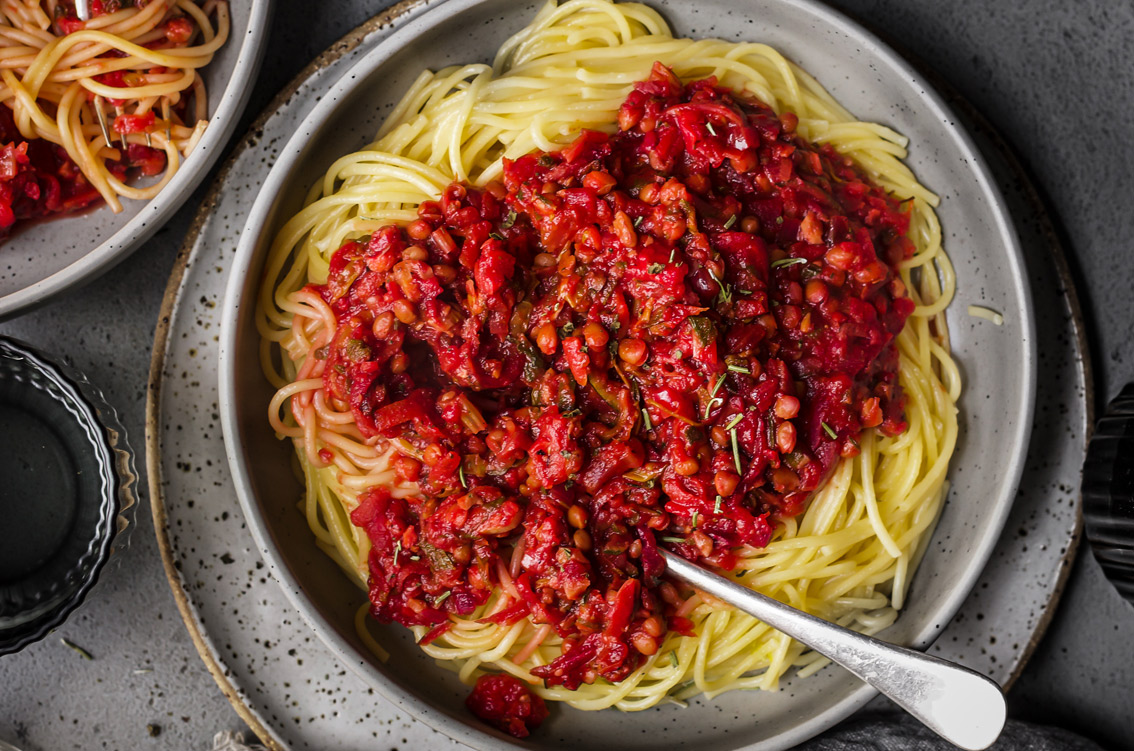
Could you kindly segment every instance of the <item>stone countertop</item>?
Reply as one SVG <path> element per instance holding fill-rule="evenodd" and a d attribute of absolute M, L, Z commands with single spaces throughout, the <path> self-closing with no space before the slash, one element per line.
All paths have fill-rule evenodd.
<path fill-rule="evenodd" d="M 1134 5 L 1107 0 L 998 2 L 974 0 L 830 0 L 837 6 L 917 55 L 974 104 L 1012 144 L 1045 199 L 1064 242 L 1086 316 L 1099 411 L 1134 375 L 1134 201 L 1134 141 L 1130 131 L 1134 102 Z M 107 569 L 83 606 L 53 635 L 15 655 L 0 658 L 0 738 L 32 751 L 108 748 L 206 750 L 215 732 L 243 726 L 205 669 L 182 624 L 163 574 L 146 498 L 142 499 L 130 548 Z M 146 246 L 99 281 L 0 326 L 0 333 L 25 340 L 83 370 L 120 412 L 144 475 L 143 434 L 146 388 L 154 328 L 170 268 L 205 189 L 204 185 Z M 1134 748 L 1134 607 L 1117 596 L 1084 544 L 1080 549 L 1064 595 L 1046 637 L 1009 696 L 1010 714 L 1016 718 L 1063 725 L 1114 749 Z M 315 11 L 329 6 L 296 0 L 276 0 L 272 32 L 262 72 L 243 122 L 249 123 L 279 89 L 316 54 L 389 3 L 382 0 L 339 2 L 333 14 Z M 377 747 L 407 750 L 400 725 L 383 725 Z M 96 658 L 87 662 L 58 642 L 63 635 Z"/>

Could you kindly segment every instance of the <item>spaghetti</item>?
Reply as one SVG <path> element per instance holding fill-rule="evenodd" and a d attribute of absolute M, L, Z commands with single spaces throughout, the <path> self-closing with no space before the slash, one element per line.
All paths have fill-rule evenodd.
<path fill-rule="evenodd" d="M 91 0 L 91 19 L 78 20 L 72 3 L 61 0 L 2 0 L 0 6 L 0 136 L 4 145 L 0 160 L 0 225 L 6 228 L 19 219 L 68 212 L 103 199 L 116 213 L 123 210 L 121 198 L 144 200 L 154 197 L 175 175 L 181 160 L 195 148 L 207 124 L 207 97 L 200 71 L 227 40 L 231 24 L 226 0 L 157 0 L 147 3 Z M 161 178 L 139 187 L 128 183 L 134 173 Z"/>
<path fill-rule="evenodd" d="M 273 241 L 257 307 L 264 369 L 278 390 L 269 408 L 274 430 L 293 440 L 307 486 L 303 507 L 318 542 L 371 596 L 375 613 L 412 625 L 424 649 L 471 681 L 486 670 L 516 676 L 542 697 L 589 709 L 636 709 L 737 688 L 771 688 L 792 665 L 807 675 L 825 664 L 786 636 L 699 593 L 652 582 L 648 549 L 656 529 L 665 545 L 733 572 L 746 585 L 842 625 L 872 634 L 893 623 L 943 502 L 947 464 L 956 440 L 959 376 L 949 354 L 944 314 L 955 284 L 933 209 L 937 199 L 903 166 L 905 139 L 883 126 L 856 121 L 808 75 L 765 45 L 674 38 L 657 13 L 638 4 L 572 0 L 546 8 L 502 48 L 493 66 L 467 65 L 421 74 L 368 148 L 339 159 Z M 548 305 L 572 278 L 633 299 L 620 321 L 606 308 L 587 319 Z M 468 517 L 480 513 L 472 548 L 464 554 L 417 539 L 454 500 Z M 579 483 L 587 500 L 561 504 L 568 527 L 553 534 L 554 582 L 536 528 L 559 511 L 541 501 Z M 422 355 L 445 377 L 420 408 L 398 386 L 408 374 L 426 384 Z M 450 333 L 478 315 L 486 322 L 497 299 L 510 300 L 495 339 Z M 581 551 L 586 586 L 603 581 L 610 589 L 557 619 L 579 579 L 570 572 Z M 856 350 L 831 327 L 831 306 L 862 311 L 852 328 L 875 343 Z M 445 589 L 400 590 L 381 579 L 408 571 L 437 585 L 454 566 L 465 576 Z M 511 732 L 527 732 L 498 706 L 507 695 L 539 717 L 507 684 L 478 705 Z M 845 408 L 822 397 L 821 360 L 845 379 Z M 606 428 L 602 445 L 549 425 L 549 416 Z M 846 226 L 874 228 L 857 251 L 845 245 L 834 208 L 850 205 Z M 517 467 L 518 494 L 547 513 L 520 519 L 504 488 Z M 533 411 L 508 410 L 508 383 L 534 384 Z M 667 393 L 648 367 L 689 377 L 686 394 Z M 723 182 L 773 175 L 756 195 L 731 194 Z M 423 440 L 428 427 L 468 435 L 450 462 L 451 438 Z M 587 642 L 597 632 L 635 650 L 620 660 L 600 657 L 613 640 Z M 589 395 L 561 405 L 548 397 L 551 381 Z M 536 442 L 509 445 L 503 419 L 519 424 Z M 813 330 L 829 347 L 787 354 Z M 644 523 L 621 540 L 630 515 L 609 516 L 629 504 Z M 458 263 L 456 237 L 481 255 Z M 678 186 L 666 154 L 686 160 Z M 858 303 L 836 292 L 848 278 Z M 669 330 L 644 331 L 672 313 Z M 640 307 L 652 294 L 661 319 Z M 403 350 L 407 336 L 430 347 Z"/>

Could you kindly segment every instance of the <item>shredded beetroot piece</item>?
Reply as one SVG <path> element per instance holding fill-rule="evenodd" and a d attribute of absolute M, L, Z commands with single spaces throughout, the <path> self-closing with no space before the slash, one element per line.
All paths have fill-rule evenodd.
<path fill-rule="evenodd" d="M 351 519 L 370 536 L 370 599 L 379 620 L 434 626 L 473 612 L 499 586 L 498 571 L 511 569 L 517 596 L 488 622 L 550 624 L 563 640 L 563 655 L 533 672 L 553 686 L 624 678 L 655 653 L 668 630 L 691 635 L 695 624 L 676 614 L 682 599 L 666 580 L 658 542 L 688 558 L 731 570 L 742 548 L 767 545 L 775 518 L 795 516 L 841 457 L 855 455 L 860 430 L 874 426 L 891 435 L 905 430 L 894 339 L 913 307 L 894 268 L 911 254 L 907 211 L 834 150 L 811 146 L 794 133 L 795 119 L 704 80 L 683 86 L 661 65 L 623 103 L 614 136 L 587 130 L 561 152 L 531 154 L 505 164 L 504 181 L 481 189 L 454 183 L 407 227 L 389 226 L 340 248 L 332 257 L 327 284 L 313 287 L 333 309 L 338 325 L 334 341 L 313 355 L 328 360 L 323 383 L 332 405 L 352 412 L 362 436 L 397 439 L 416 453 L 393 460 L 398 479 L 419 483 L 420 495 L 397 499 L 381 488 L 364 493 Z"/>
<path fill-rule="evenodd" d="M 12 227 L 18 220 L 39 218 L 78 210 L 101 200 L 101 196 L 86 180 L 76 165 L 61 147 L 39 139 L 25 140 L 17 129 L 10 109 L 0 105 L 0 237 L 6 236 Z"/>
<path fill-rule="evenodd" d="M 517 738 L 525 738 L 547 718 L 548 711 L 542 698 L 536 695 L 521 681 L 511 675 L 482 675 L 477 681 L 473 690 L 466 700 L 466 704 L 473 713 L 486 722 Z"/>

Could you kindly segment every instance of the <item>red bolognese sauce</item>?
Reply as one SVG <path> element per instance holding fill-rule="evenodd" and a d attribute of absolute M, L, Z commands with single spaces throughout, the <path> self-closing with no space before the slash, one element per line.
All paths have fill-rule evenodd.
<path fill-rule="evenodd" d="M 548 624 L 562 639 L 562 655 L 531 672 L 550 686 L 622 680 L 656 652 L 668 631 L 693 635 L 657 546 L 727 571 L 735 567 L 738 551 L 767 545 L 776 519 L 798 515 L 841 457 L 856 455 L 864 427 L 892 435 L 905 430 L 895 338 L 914 307 L 895 268 L 913 253 L 905 208 L 830 147 L 811 145 L 795 133 L 796 119 L 707 79 L 683 85 L 660 63 L 623 103 L 614 135 L 587 130 L 561 152 L 533 153 L 505 164 L 503 180 L 480 188 L 455 182 L 408 226 L 388 226 L 335 252 L 326 285 L 316 287 L 339 321 L 334 341 L 314 356 L 326 358 L 325 389 L 340 409 L 350 409 L 363 436 L 398 440 L 395 474 L 421 491 L 402 499 L 379 487 L 365 492 L 351 519 L 370 536 L 370 601 L 377 620 L 432 627 L 423 642 L 442 635 L 452 615 L 469 616 L 508 578 L 514 601 L 485 621 Z M 499 718 L 512 685 L 471 701 L 474 710 L 506 729 L 526 731 L 546 713 L 531 709 L 518 725 Z"/>

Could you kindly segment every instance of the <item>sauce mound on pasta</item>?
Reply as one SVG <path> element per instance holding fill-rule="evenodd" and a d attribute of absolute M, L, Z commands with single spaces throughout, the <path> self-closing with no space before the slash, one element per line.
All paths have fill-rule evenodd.
<path fill-rule="evenodd" d="M 343 246 L 333 256 L 326 285 L 311 286 L 336 315 L 336 337 L 313 355 L 327 362 L 322 381 L 331 404 L 350 413 L 363 437 L 389 439 L 399 450 L 392 463 L 399 483 L 415 483 L 419 492 L 397 498 L 384 485 L 365 490 L 350 518 L 369 535 L 370 611 L 380 621 L 434 627 L 421 641 L 427 644 L 450 628 L 449 615 L 469 615 L 499 587 L 515 602 L 484 620 L 505 625 L 527 617 L 564 638 L 561 656 L 530 671 L 551 686 L 622 680 L 657 651 L 667 631 L 692 632 L 657 547 L 662 543 L 685 557 L 731 571 L 742 549 L 767 545 L 774 519 L 797 515 L 840 458 L 857 454 L 860 430 L 874 427 L 891 436 L 905 431 L 895 338 L 914 307 L 895 268 L 912 254 L 908 211 L 831 148 L 815 148 L 794 133 L 795 118 L 703 79 L 684 85 L 660 63 L 622 104 L 615 135 L 585 130 L 568 148 L 506 162 L 503 181 L 478 188 L 455 182 L 406 227 L 392 225 Z M 510 733 L 523 734 L 546 713 L 532 710 L 522 685 L 491 686 L 485 676 L 469 704 Z M 507 697 L 533 722 L 518 722 Z"/>

